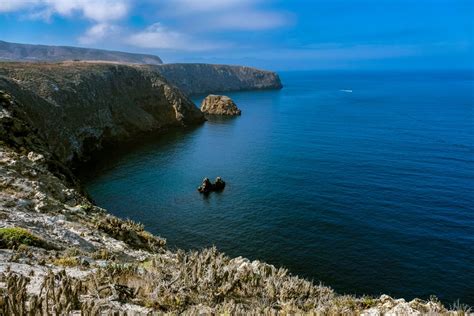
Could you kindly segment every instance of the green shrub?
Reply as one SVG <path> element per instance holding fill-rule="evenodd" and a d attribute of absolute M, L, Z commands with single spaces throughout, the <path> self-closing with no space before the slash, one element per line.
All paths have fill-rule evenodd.
<path fill-rule="evenodd" d="M 40 238 L 36 236 L 27 230 L 23 228 L 17 227 L 9 227 L 5 228 L 0 228 L 0 248 L 16 249 L 21 245 L 33 246 L 37 247 L 48 248 L 46 242 Z"/>

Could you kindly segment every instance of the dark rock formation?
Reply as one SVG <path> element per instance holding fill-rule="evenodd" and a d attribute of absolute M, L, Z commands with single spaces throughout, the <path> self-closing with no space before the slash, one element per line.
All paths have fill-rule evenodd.
<path fill-rule="evenodd" d="M 24 107 L 22 111 L 48 143 L 51 151 L 64 163 L 84 160 L 89 154 L 108 142 L 119 142 L 131 139 L 143 133 L 159 131 L 170 127 L 196 124 L 204 121 L 203 115 L 195 105 L 175 87 L 168 85 L 161 75 L 148 66 L 138 66 L 97 63 L 69 62 L 55 64 L 33 63 L 13 63 L 0 63 L 0 89 L 7 91 L 15 97 Z"/>
<path fill-rule="evenodd" d="M 241 111 L 233 101 L 232 99 L 226 96 L 218 95 L 209 95 L 201 102 L 201 111 L 206 114 L 215 115 L 226 115 L 228 116 L 241 115 Z"/>
<path fill-rule="evenodd" d="M 189 95 L 193 94 L 248 90 L 271 89 L 281 89 L 282 85 L 279 77 L 276 73 L 257 69 L 249 67 L 222 65 L 200 64 L 164 64 L 155 67 L 171 84 L 178 87 L 185 93 Z"/>
<path fill-rule="evenodd" d="M 202 184 L 198 187 L 198 191 L 201 193 L 206 194 L 206 195 L 214 191 L 218 192 L 222 191 L 225 187 L 225 183 L 222 179 L 221 177 L 217 177 L 214 183 L 211 182 L 208 178 L 204 178 Z"/>
<path fill-rule="evenodd" d="M 56 61 L 77 60 L 104 61 L 124 63 L 145 64 L 161 64 L 162 60 L 157 56 L 145 54 L 139 54 L 105 50 L 64 46 L 59 46 L 37 45 L 13 43 L 0 41 L 0 60 L 21 61 Z"/>

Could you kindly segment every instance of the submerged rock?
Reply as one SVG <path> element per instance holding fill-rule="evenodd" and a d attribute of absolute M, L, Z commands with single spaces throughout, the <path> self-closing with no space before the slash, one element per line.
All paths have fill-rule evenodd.
<path fill-rule="evenodd" d="M 227 96 L 219 95 L 209 95 L 201 102 L 201 111 L 206 114 L 217 115 L 227 115 L 231 116 L 236 115 L 241 115 L 241 111 L 233 101 L 232 99 Z"/>

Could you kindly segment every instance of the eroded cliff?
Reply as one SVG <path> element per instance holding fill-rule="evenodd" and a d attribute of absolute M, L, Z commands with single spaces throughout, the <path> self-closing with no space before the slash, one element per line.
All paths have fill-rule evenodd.
<path fill-rule="evenodd" d="M 122 141 L 147 133 L 156 132 L 170 127 L 196 124 L 204 121 L 203 115 L 185 95 L 164 80 L 161 75 L 148 66 L 139 66 L 81 62 L 67 62 L 58 64 L 35 63 L 0 63 L 0 89 L 10 92 L 24 106 L 23 110 L 32 124 L 46 140 L 52 152 L 63 162 L 82 161 L 92 152 L 100 148 L 104 143 Z"/>

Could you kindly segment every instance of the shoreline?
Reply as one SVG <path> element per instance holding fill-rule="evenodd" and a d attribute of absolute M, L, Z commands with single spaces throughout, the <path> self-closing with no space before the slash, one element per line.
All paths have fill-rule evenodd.
<path fill-rule="evenodd" d="M 11 297 L 13 304 L 0 304 L 0 311 L 13 312 L 16 305 L 28 310 L 38 302 L 53 302 L 61 312 L 100 310 L 105 311 L 132 311 L 145 314 L 154 311 L 164 312 L 205 313 L 227 312 L 236 313 L 319 313 L 323 314 L 356 313 L 371 315 L 383 313 L 431 313 L 446 314 L 450 313 L 438 300 L 424 301 L 417 299 L 407 302 L 402 299 L 396 300 L 384 295 L 377 298 L 339 295 L 329 288 L 291 275 L 284 269 L 238 257 L 231 259 L 213 249 L 185 253 L 181 250 L 173 251 L 166 249 L 164 240 L 145 231 L 142 225 L 109 215 L 105 210 L 92 204 L 81 190 L 81 184 L 70 183 L 62 170 L 53 170 L 52 165 L 63 163 L 51 150 L 51 146 L 41 133 L 18 113 L 26 107 L 9 94 L 1 94 L 3 113 L 1 118 L 2 136 L 1 152 L 2 186 L 0 213 L 3 235 L 14 230 L 8 246 L 0 251 L 0 270 L 8 291 L 23 294 L 27 299 Z M 40 290 L 42 286 L 51 289 L 57 287 L 65 290 L 59 300 Z M 34 285 L 28 289 L 22 288 L 20 283 L 28 281 Z M 36 242 L 24 243 L 18 236 L 28 237 Z"/>

